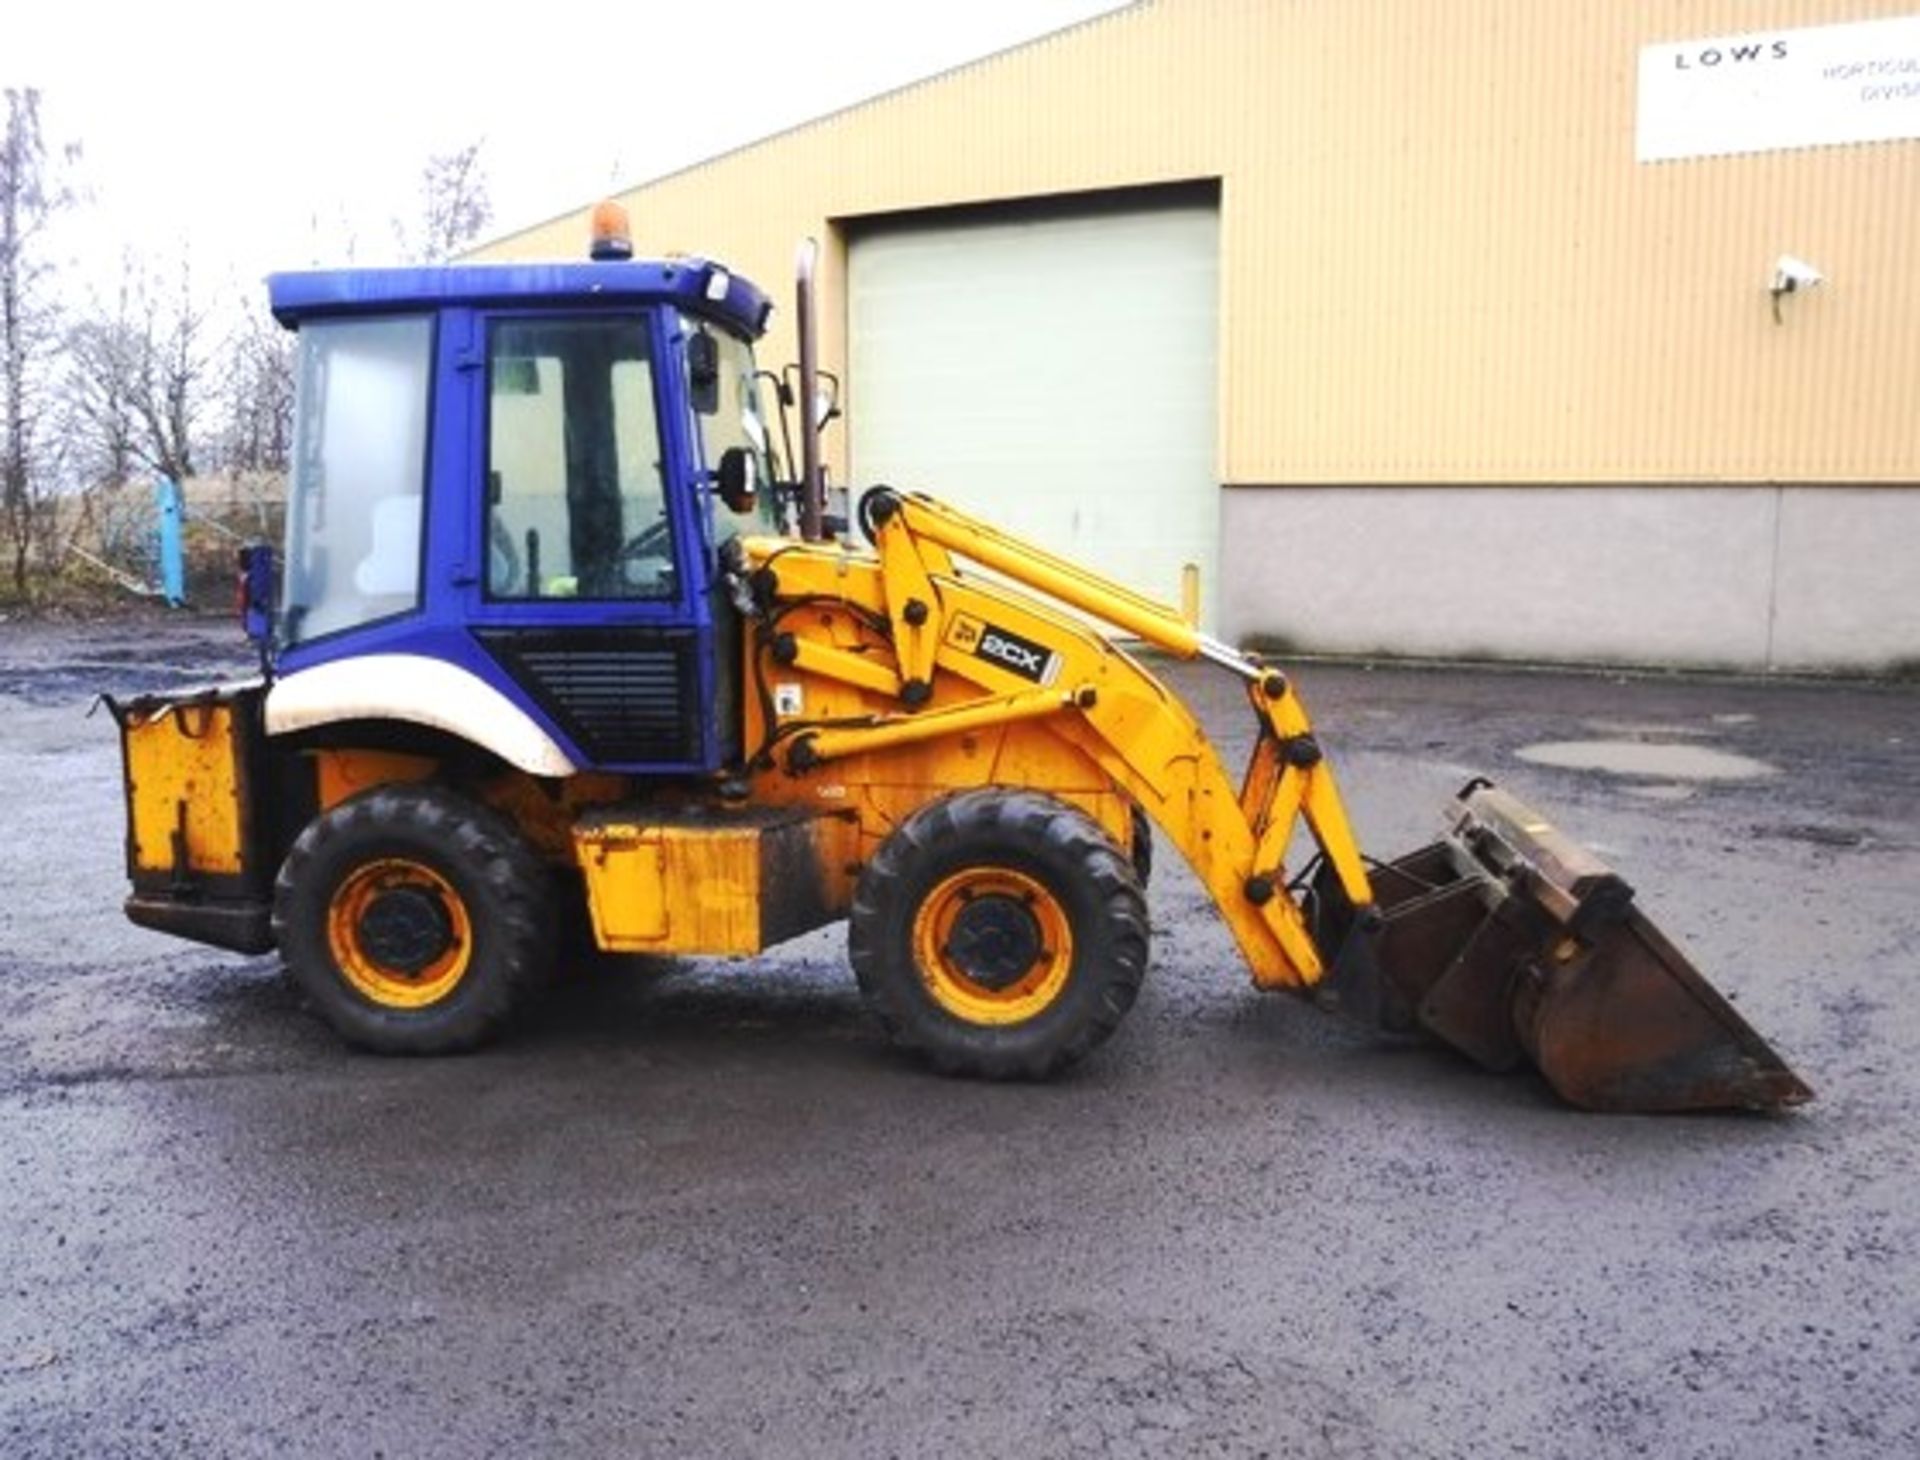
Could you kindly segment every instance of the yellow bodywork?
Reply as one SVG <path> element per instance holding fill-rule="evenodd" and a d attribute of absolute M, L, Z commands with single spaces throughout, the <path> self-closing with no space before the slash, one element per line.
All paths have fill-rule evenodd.
<path fill-rule="evenodd" d="M 168 873 L 234 876 L 244 874 L 245 837 L 242 739 L 236 732 L 236 706 L 232 701 L 186 701 L 130 711 L 123 724 L 131 865 L 135 875 Z"/>
<path fill-rule="evenodd" d="M 860 870 L 903 821 L 936 797 L 985 785 L 1042 791 L 1086 812 L 1123 848 L 1134 844 L 1136 806 L 1157 824 L 1208 888 L 1260 985 L 1299 988 L 1322 977 L 1323 961 L 1288 885 L 1287 857 L 1299 827 L 1311 834 L 1355 908 L 1374 900 L 1339 794 L 1298 695 L 1281 674 L 1204 637 L 1186 616 L 924 497 L 891 495 L 878 517 L 875 551 L 763 538 L 741 544 L 758 583 L 758 611 L 744 624 L 743 781 L 680 788 L 689 808 L 676 812 L 645 783 L 592 773 L 553 783 L 512 772 L 477 788 L 550 859 L 575 863 L 583 875 L 597 944 L 612 951 L 743 955 L 847 913 Z M 1209 657 L 1243 678 L 1259 730 L 1251 762 L 1236 785 L 1194 715 L 1145 666 L 1062 604 L 1180 658 Z M 141 831 L 164 856 L 180 787 L 215 777 L 230 763 L 179 733 L 155 735 L 153 755 L 169 769 Z M 415 756 L 352 750 L 316 752 L 319 799 L 324 807 L 372 784 L 432 775 L 434 762 Z M 227 798 L 186 797 L 197 808 L 190 829 L 207 855 L 232 854 L 236 838 L 218 813 Z M 996 577 L 960 572 L 958 560 L 989 568 Z"/>
<path fill-rule="evenodd" d="M 1206 639 L 1180 613 L 926 498 L 896 495 L 877 527 L 877 553 L 759 538 L 745 544 L 749 562 L 774 576 L 769 609 L 748 632 L 747 747 L 758 754 L 754 799 L 851 806 L 868 851 L 920 803 L 949 791 L 987 784 L 1042 790 L 1089 811 L 1123 847 L 1132 843 L 1130 800 L 1162 829 L 1206 885 L 1261 985 L 1299 987 L 1319 980 L 1323 963 L 1287 885 L 1285 859 L 1296 829 L 1304 822 L 1356 908 L 1372 904 L 1372 892 L 1329 766 L 1314 743 L 1306 710 L 1284 677 Z M 969 560 L 1185 659 L 1208 654 L 1243 675 L 1261 731 L 1252 762 L 1236 788 L 1193 714 L 1136 659 L 1071 615 L 1027 592 L 955 569 L 955 558 Z M 925 686 L 920 704 L 905 702 L 911 686 Z"/>
<path fill-rule="evenodd" d="M 775 822 L 742 809 L 730 825 L 725 811 L 690 822 L 628 807 L 580 818 L 573 831 L 576 854 L 585 877 L 596 942 L 604 949 L 623 952 L 747 955 L 844 912 L 851 899 L 855 835 L 851 819 L 831 814 L 790 816 Z"/>
<path fill-rule="evenodd" d="M 395 752 L 357 749 L 325 749 L 311 753 L 315 767 L 318 804 L 321 810 L 327 810 L 358 793 L 384 784 L 422 781 L 433 777 L 439 764 L 429 757 Z"/>

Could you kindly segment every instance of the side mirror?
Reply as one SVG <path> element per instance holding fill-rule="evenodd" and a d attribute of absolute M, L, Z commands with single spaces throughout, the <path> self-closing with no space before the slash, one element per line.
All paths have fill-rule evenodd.
<path fill-rule="evenodd" d="M 813 373 L 815 378 L 813 398 L 804 404 L 803 421 L 817 437 L 831 421 L 842 415 L 839 404 L 840 381 L 832 372 L 815 369 Z M 797 403 L 802 395 L 805 374 L 798 365 L 788 364 L 780 381 L 779 399 L 783 407 Z"/>
<path fill-rule="evenodd" d="M 236 606 L 247 638 L 265 651 L 271 638 L 277 568 L 274 548 L 265 544 L 252 544 L 239 550 L 237 560 Z"/>
<path fill-rule="evenodd" d="M 733 445 L 722 452 L 716 472 L 717 493 L 725 506 L 737 515 L 753 511 L 757 496 L 757 459 L 743 447 Z"/>
<path fill-rule="evenodd" d="M 836 375 L 821 369 L 817 372 L 818 382 L 814 404 L 814 428 L 816 432 L 823 431 L 827 425 L 841 414 L 838 400 L 840 383 Z"/>
<path fill-rule="evenodd" d="M 711 335 L 701 329 L 688 338 L 686 346 L 689 380 L 693 408 L 699 415 L 713 415 L 719 410 L 719 372 L 718 347 Z"/>

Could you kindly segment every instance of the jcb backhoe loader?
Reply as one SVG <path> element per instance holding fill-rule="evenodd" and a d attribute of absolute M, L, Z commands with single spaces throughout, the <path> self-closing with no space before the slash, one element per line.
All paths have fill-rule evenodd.
<path fill-rule="evenodd" d="M 389 1053 L 457 1051 L 496 1033 L 548 972 L 569 919 L 610 951 L 742 956 L 845 917 L 858 986 L 887 1032 L 943 1072 L 1043 1078 L 1089 1053 L 1126 1015 L 1146 970 L 1148 822 L 1188 860 L 1231 930 L 1258 986 L 1307 994 L 1394 1031 L 1426 1031 L 1494 1070 L 1530 1061 L 1573 1104 L 1604 1110 L 1787 1107 L 1810 1092 L 1641 913 L 1627 883 L 1509 794 L 1482 781 L 1463 789 L 1437 842 L 1383 864 L 1362 856 L 1297 687 L 1280 669 L 1201 634 L 1175 611 L 927 497 L 875 487 L 837 535 L 824 523 L 808 269 L 803 268 L 799 383 L 757 371 L 752 352 L 771 305 L 753 285 L 709 260 L 634 261 L 608 213 L 591 262 L 296 273 L 269 280 L 274 314 L 299 336 L 297 425 L 283 568 L 265 548 L 243 554 L 241 596 L 263 673 L 248 683 L 115 704 L 125 758 L 133 921 L 244 953 L 276 949 L 314 1004 L 353 1043 Z M 1259 732 L 1250 765 L 1234 784 L 1193 715 L 1120 637 L 1238 676 Z M 762 401 L 769 379 L 785 410 L 798 399 L 801 467 L 783 483 Z M 1317 850 L 1303 867 L 1287 860 L 1302 824 Z"/>

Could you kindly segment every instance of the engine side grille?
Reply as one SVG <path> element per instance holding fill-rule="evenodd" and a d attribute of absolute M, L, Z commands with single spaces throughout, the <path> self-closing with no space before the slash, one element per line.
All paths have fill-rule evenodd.
<path fill-rule="evenodd" d="M 695 634 L 691 631 L 489 631 L 478 634 L 483 645 L 596 764 L 698 763 L 702 758 Z"/>

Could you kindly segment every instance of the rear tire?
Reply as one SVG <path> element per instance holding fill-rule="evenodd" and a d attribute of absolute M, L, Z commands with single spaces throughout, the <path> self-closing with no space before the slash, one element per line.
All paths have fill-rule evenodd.
<path fill-rule="evenodd" d="M 362 1048 L 389 1054 L 443 1054 L 468 1049 L 495 1035 L 547 978 L 553 957 L 552 906 L 547 872 L 509 821 L 443 786 L 383 786 L 344 801 L 316 818 L 297 838 L 276 880 L 273 925 L 282 956 L 299 986 L 343 1037 Z"/>
<path fill-rule="evenodd" d="M 892 1038 L 943 1073 L 992 1078 L 1046 1078 L 1082 1058 L 1112 1034 L 1134 1002 L 1148 961 L 1148 921 L 1140 884 L 1127 854 L 1085 813 L 1038 792 L 983 789 L 955 794 L 917 810 L 885 841 L 861 876 L 850 917 L 850 958 L 869 1007 Z"/>

